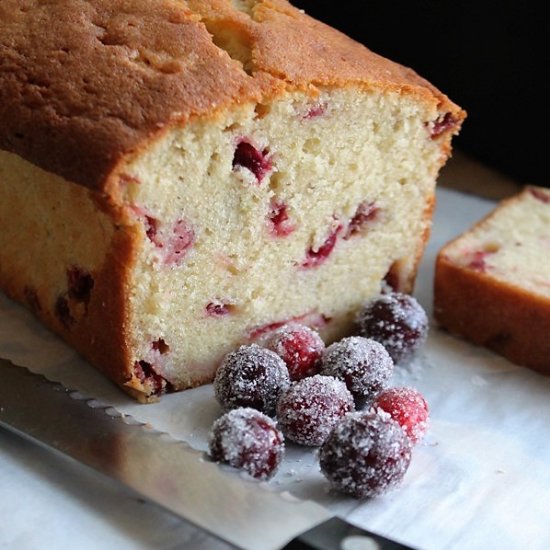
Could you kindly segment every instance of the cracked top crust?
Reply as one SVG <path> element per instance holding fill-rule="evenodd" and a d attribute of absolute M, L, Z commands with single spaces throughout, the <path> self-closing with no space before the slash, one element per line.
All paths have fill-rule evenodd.
<path fill-rule="evenodd" d="M 0 148 L 16 153 L 31 162 L 66 179 L 97 190 L 106 190 L 109 179 L 125 156 L 136 152 L 165 129 L 194 117 L 211 116 L 231 104 L 265 101 L 289 89 L 303 89 L 315 93 L 315 87 L 355 85 L 402 91 L 434 103 L 441 112 L 452 112 L 458 120 L 465 114 L 443 94 L 411 70 L 384 59 L 335 30 L 310 18 L 283 0 L 87 0 L 2 0 L 0 7 Z"/>

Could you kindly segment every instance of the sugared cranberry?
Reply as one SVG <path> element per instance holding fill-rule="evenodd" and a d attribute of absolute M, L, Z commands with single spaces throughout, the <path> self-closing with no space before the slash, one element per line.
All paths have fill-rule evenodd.
<path fill-rule="evenodd" d="M 359 406 L 372 401 L 378 393 L 388 385 L 392 375 L 394 366 L 393 361 L 384 347 L 376 341 L 359 336 L 352 336 L 330 345 L 327 349 L 323 357 L 321 372 L 325 375 L 334 376 L 344 381 Z"/>
<path fill-rule="evenodd" d="M 282 359 L 276 354 L 255 344 L 242 346 L 237 350 L 226 355 L 215 376 L 214 385 L 215 396 L 225 411 L 240 407 L 251 407 L 271 416 L 275 414 L 276 403 L 281 393 L 285 391 L 290 385 L 288 370 Z"/>
<path fill-rule="evenodd" d="M 363 227 L 368 223 L 374 222 L 378 215 L 380 209 L 374 202 L 362 202 L 358 207 L 356 212 L 349 222 L 344 239 L 348 239 L 353 236 L 359 233 Z"/>
<path fill-rule="evenodd" d="M 209 450 L 211 458 L 215 461 L 228 464 L 236 468 L 244 470 L 253 477 L 261 479 L 268 479 L 274 475 L 284 456 L 284 440 L 274 421 L 262 413 L 252 408 L 239 408 L 228 412 L 214 422 L 209 441 Z"/>
<path fill-rule="evenodd" d="M 270 211 L 268 215 L 268 220 L 270 227 L 270 232 L 277 237 L 284 237 L 295 231 L 295 226 L 288 214 L 288 207 L 285 203 L 277 202 L 271 202 Z"/>
<path fill-rule="evenodd" d="M 438 117 L 436 121 L 431 124 L 430 129 L 430 135 L 432 139 L 436 139 L 444 133 L 449 130 L 455 127 L 458 122 L 450 112 L 448 112 L 443 115 Z"/>
<path fill-rule="evenodd" d="M 329 235 L 321 246 L 317 249 L 309 248 L 306 253 L 306 257 L 302 263 L 302 267 L 308 269 L 317 267 L 323 263 L 329 256 L 336 245 L 338 234 L 342 231 L 343 227 L 340 223 Z"/>
<path fill-rule="evenodd" d="M 268 335 L 261 343 L 265 347 L 272 350 L 280 356 L 286 364 L 288 368 L 290 379 L 294 381 L 319 373 L 321 357 L 325 348 L 325 344 L 317 332 L 306 326 L 294 323 L 291 323 L 276 330 Z"/>
<path fill-rule="evenodd" d="M 413 444 L 419 441 L 424 435 L 427 429 L 429 415 L 427 402 L 421 394 L 413 388 L 401 387 L 395 388 L 388 388 L 378 395 L 373 404 L 373 409 L 381 409 L 388 413 L 403 429 Z"/>
<path fill-rule="evenodd" d="M 358 329 L 360 335 L 373 339 L 381 343 L 385 347 L 396 364 L 408 359 L 422 346 L 426 339 L 428 330 L 428 319 L 425 311 L 415 298 L 409 295 L 401 293 L 389 293 L 367 302 L 358 314 L 356 321 Z"/>
<path fill-rule="evenodd" d="M 319 446 L 325 441 L 334 426 L 348 413 L 354 410 L 353 398 L 343 382 L 333 377 L 316 375 L 294 383 L 281 397 L 277 405 L 277 416 L 281 430 L 287 438 L 299 444 L 309 446 Z"/>
<path fill-rule="evenodd" d="M 402 480 L 410 464 L 412 444 L 399 425 L 388 414 L 381 411 L 370 411 L 348 415 L 337 424 L 320 450 L 319 455 L 321 470 L 333 488 L 356 498 L 364 498 L 380 495 L 399 484 Z"/>
<path fill-rule="evenodd" d="M 249 142 L 243 139 L 238 143 L 236 147 L 232 164 L 233 168 L 242 167 L 247 169 L 253 173 L 256 178 L 258 184 L 260 184 L 267 173 L 271 170 L 273 166 L 268 154 L 268 150 L 266 149 L 260 151 Z"/>
<path fill-rule="evenodd" d="M 88 304 L 91 296 L 91 292 L 94 286 L 94 280 L 90 273 L 77 266 L 72 266 L 67 269 L 66 273 L 68 288 L 68 294 L 70 298 L 78 302 Z"/>

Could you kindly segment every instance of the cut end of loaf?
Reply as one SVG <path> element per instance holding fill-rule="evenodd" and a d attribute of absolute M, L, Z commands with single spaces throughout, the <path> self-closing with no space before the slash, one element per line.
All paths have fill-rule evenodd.
<path fill-rule="evenodd" d="M 0 71 L 0 93 L 5 101 L 0 116 L 0 217 L 5 223 L 0 239 L 0 286 L 11 296 L 26 306 L 126 391 L 141 400 L 211 381 L 221 356 L 241 343 L 250 342 L 292 320 L 317 328 L 328 342 L 349 332 L 356 310 L 383 287 L 409 292 L 429 233 L 436 174 L 449 155 L 451 136 L 457 132 L 466 113 L 413 71 L 378 56 L 337 31 L 308 17 L 285 1 L 225 0 L 150 3 L 144 0 L 75 2 L 60 0 L 22 10 L 15 0 L 8 0 L 3 34 L 8 71 Z"/>
<path fill-rule="evenodd" d="M 293 320 L 315 327 L 329 342 L 350 332 L 354 314 L 367 298 L 379 292 L 385 283 L 402 290 L 411 290 L 416 266 L 428 235 L 436 174 L 444 159 L 440 143 L 430 131 L 438 112 L 399 95 L 349 90 L 326 90 L 315 96 L 301 93 L 288 94 L 269 105 L 242 107 L 208 122 L 198 121 L 181 129 L 175 129 L 124 170 L 124 198 L 130 218 L 142 238 L 131 279 L 129 335 L 136 375 L 153 394 L 193 386 L 211 379 L 222 356 L 233 348 Z M 154 344 L 163 341 L 162 351 Z"/>
<path fill-rule="evenodd" d="M 537 187 L 526 187 L 522 193 L 503 202 L 484 219 L 442 249 L 437 257 L 434 296 L 434 315 L 443 328 L 476 344 L 485 346 L 514 362 L 545 373 L 550 373 L 550 345 L 547 337 L 550 326 L 550 278 L 546 270 L 544 261 L 550 241 L 550 191 Z"/>

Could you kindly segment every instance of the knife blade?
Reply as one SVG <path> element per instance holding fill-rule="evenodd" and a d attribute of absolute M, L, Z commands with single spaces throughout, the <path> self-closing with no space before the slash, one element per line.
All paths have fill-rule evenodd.
<path fill-rule="evenodd" d="M 343 548 L 342 543 L 347 540 L 361 548 L 390 550 L 405 549 L 409 547 L 361 529 L 333 516 L 328 510 L 311 501 L 303 501 L 276 492 L 254 480 L 249 480 L 206 459 L 203 453 L 192 449 L 188 445 L 116 411 L 110 407 L 92 407 L 89 400 L 78 398 L 78 393 L 0 358 L 0 426 L 72 458 L 127 486 L 143 497 L 238 548 L 258 550 L 316 548 L 324 550 Z"/>

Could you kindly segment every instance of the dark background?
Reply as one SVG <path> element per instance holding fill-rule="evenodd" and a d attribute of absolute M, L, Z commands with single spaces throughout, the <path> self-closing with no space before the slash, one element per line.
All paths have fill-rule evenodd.
<path fill-rule="evenodd" d="M 313 16 L 335 27 L 361 42 L 373 51 L 412 68 L 439 88 L 469 113 L 460 135 L 454 140 L 454 146 L 514 178 L 517 182 L 550 186 L 550 178 L 546 174 L 548 151 L 548 103 L 550 94 L 547 82 L 550 66 L 548 58 L 550 31 L 545 19 L 533 2 L 475 2 L 424 0 L 397 1 L 385 0 L 346 1 L 290 0 Z"/>

